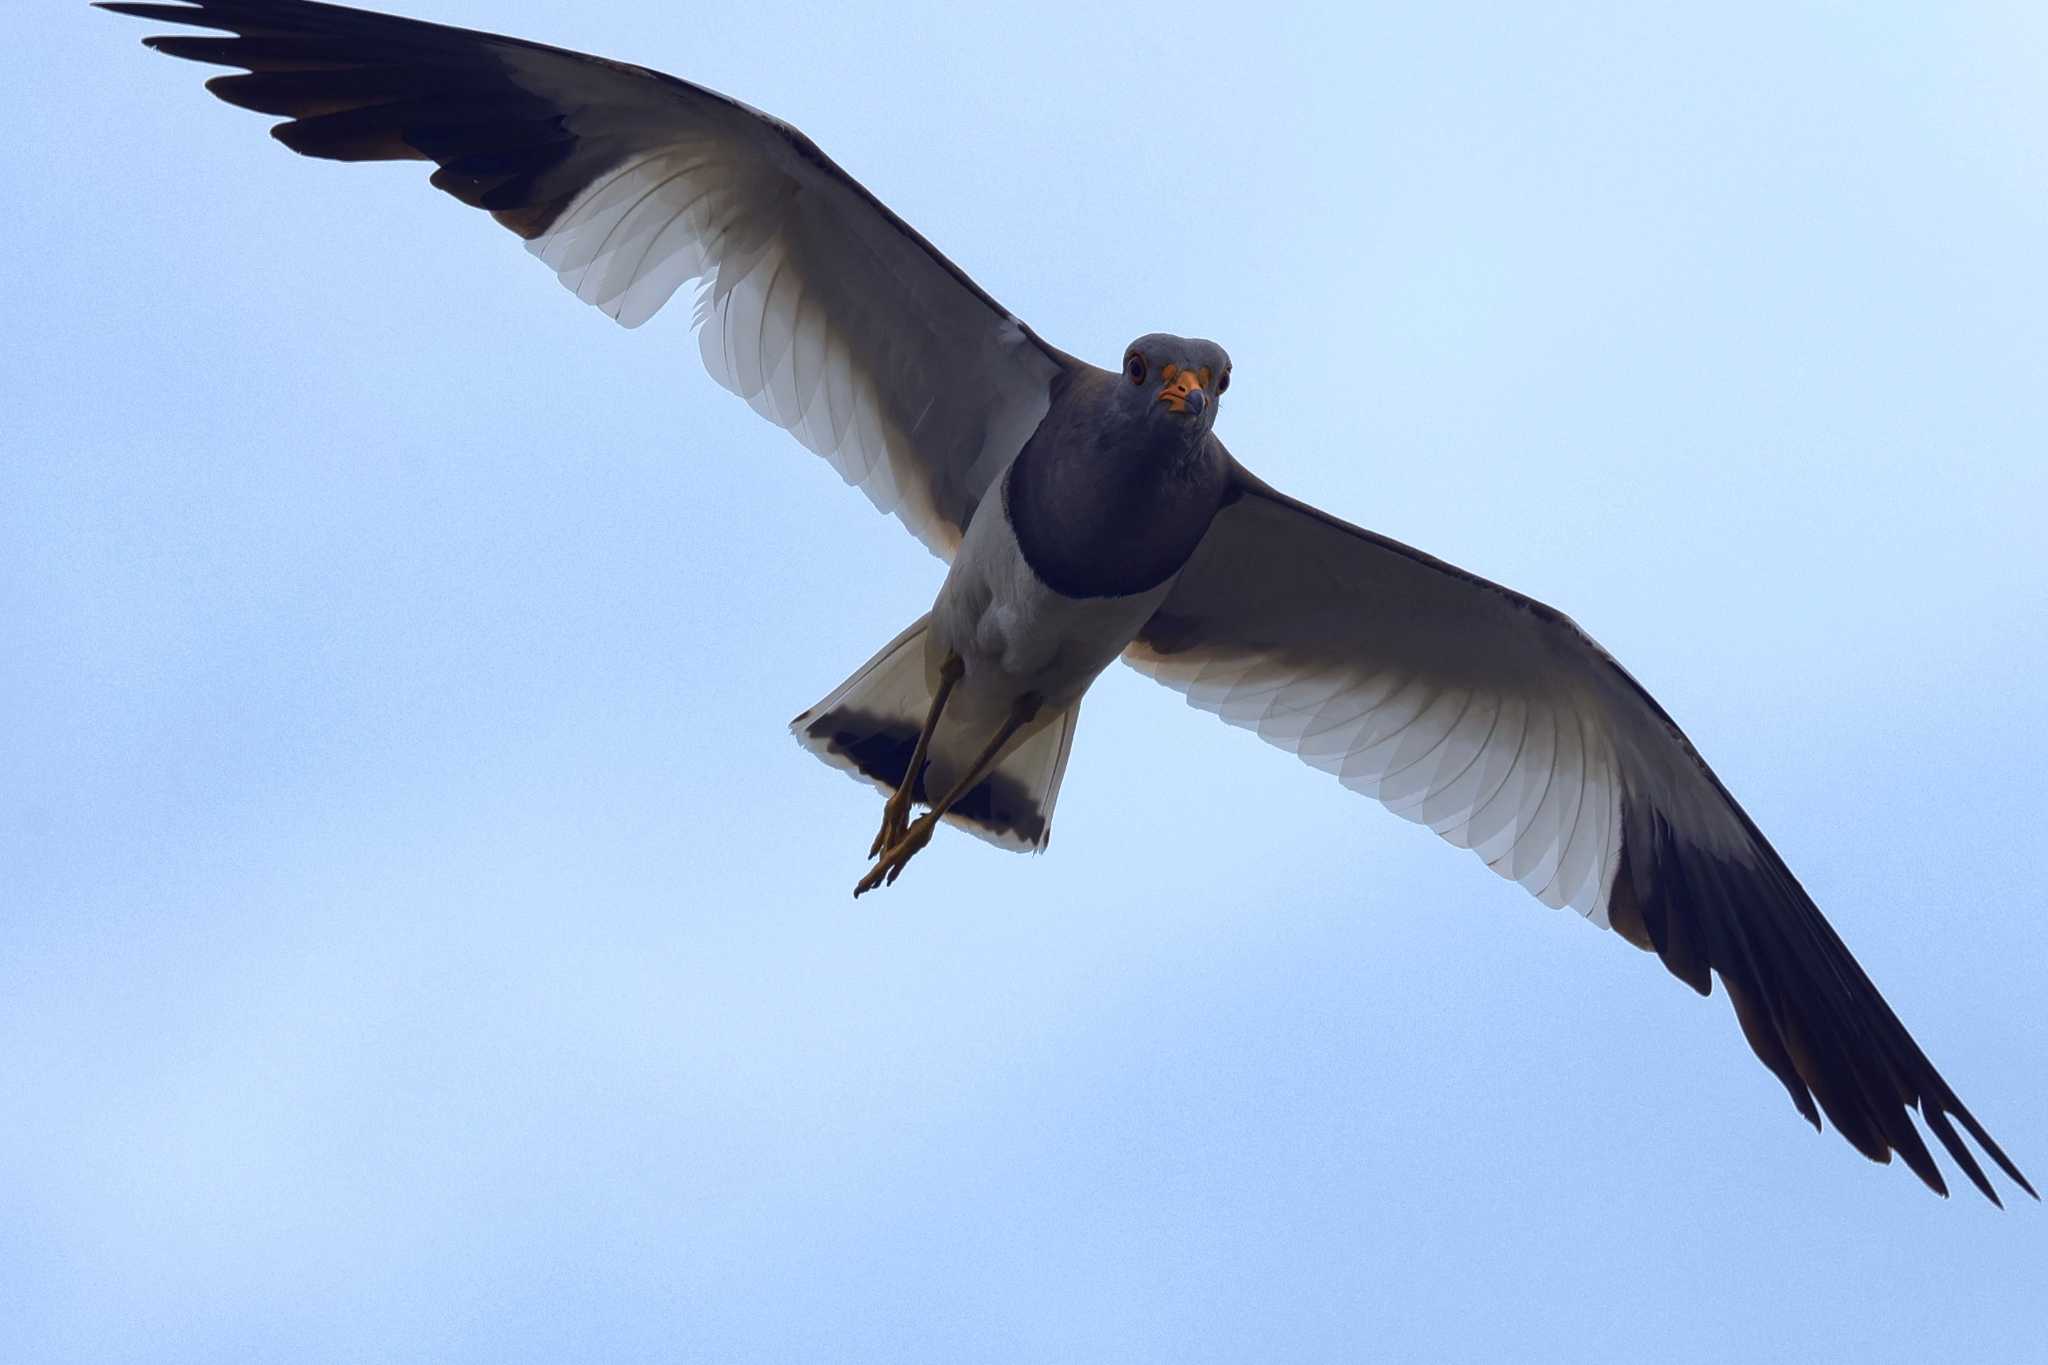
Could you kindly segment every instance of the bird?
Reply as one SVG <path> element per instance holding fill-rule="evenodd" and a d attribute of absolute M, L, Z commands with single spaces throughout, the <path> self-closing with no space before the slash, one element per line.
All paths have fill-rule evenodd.
<path fill-rule="evenodd" d="M 1480 858 L 1497 874 L 1646 950 L 1701 996 L 1719 979 L 1749 1046 L 1817 1131 L 1823 1119 L 1871 1161 L 1902 1163 L 1944 1197 L 1948 1184 L 1913 1114 L 1984 1197 L 2003 1204 L 1976 1151 L 2035 1200 L 2036 1190 L 1940 1075 L 1773 847 L 1657 701 L 1589 635 L 1558 610 L 1285 494 L 1238 463 L 1214 430 L 1232 382 L 1232 357 L 1214 341 L 1155 331 L 1131 341 L 1114 370 L 1084 361 L 1043 339 L 791 125 L 708 88 L 637 66 L 508 37 L 307 0 L 98 0 L 102 10 L 183 27 L 142 41 L 163 54 L 236 70 L 206 83 L 226 103 L 284 119 L 270 133 L 297 154 L 341 161 L 429 160 L 433 187 L 496 218 L 584 301 L 633 329 L 692 284 L 698 353 L 711 377 L 818 455 L 949 566 L 928 610 L 791 725 L 805 750 L 883 793 L 882 815 L 855 896 L 893 883 L 943 822 L 1010 851 L 1044 850 L 1086 691 L 1117 659 Z"/>

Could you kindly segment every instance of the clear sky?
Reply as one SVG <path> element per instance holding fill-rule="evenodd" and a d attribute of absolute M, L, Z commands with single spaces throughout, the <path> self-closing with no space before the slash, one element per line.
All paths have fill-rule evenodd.
<path fill-rule="evenodd" d="M 852 903 L 879 800 L 799 752 L 783 727 L 930 602 L 942 565 L 700 372 L 683 307 L 630 334 L 579 303 L 490 221 L 427 189 L 423 169 L 299 161 L 199 88 L 206 71 L 140 49 L 147 25 L 44 0 L 1 47 L 8 268 L 0 281 L 0 1206 L 0 1358 L 25 1361 L 2041 1360 L 2048 1210 L 1939 1198 L 1801 1123 L 1717 996 L 1702 1002 L 1648 958 L 1120 667 L 1090 694 L 1047 856 L 1021 859 L 947 833 L 886 893 Z M 792 120 L 1047 338 L 1101 364 L 1153 328 L 1214 336 L 1236 359 L 1220 433 L 1267 480 L 1561 606 L 1615 652 L 1670 709 L 1787 858 L 1945 1074 L 2037 1183 L 2048 1177 L 2042 674 L 2048 667 L 2048 22 L 2037 5 L 1578 6 L 1568 18 L 1481 7 L 888 6 L 412 0 L 417 14 L 593 50 L 698 79 Z"/>

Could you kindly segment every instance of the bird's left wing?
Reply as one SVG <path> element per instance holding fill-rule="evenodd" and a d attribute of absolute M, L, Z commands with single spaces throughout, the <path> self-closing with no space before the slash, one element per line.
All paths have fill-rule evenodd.
<path fill-rule="evenodd" d="M 432 184 L 511 228 L 580 296 L 628 327 L 647 321 L 683 284 L 697 279 L 701 357 L 714 378 L 799 439 L 944 557 L 952 552 L 983 490 L 1044 416 L 1052 382 L 1068 363 L 793 128 L 726 97 L 654 71 L 519 40 L 304 0 L 192 0 L 184 5 L 107 0 L 106 10 L 231 34 L 150 37 L 147 45 L 171 55 L 247 71 L 207 82 L 228 103 L 290 118 L 272 134 L 302 155 L 344 160 L 435 160 Z"/>
<path fill-rule="evenodd" d="M 1556 610 L 1287 497 L 1238 468 L 1233 498 L 1125 660 L 1233 724 L 1248 728 L 1481 858 L 1552 906 L 1568 906 L 1659 955 L 1670 970 L 1704 995 L 1718 973 L 1751 1046 L 1817 1128 L 1819 1109 L 1860 1152 L 1886 1162 L 1895 1150 L 1929 1187 L 1947 1193 L 1940 1171 L 1905 1110 L 1911 1105 L 1986 1197 L 1998 1198 L 1951 1118 L 2023 1189 L 2034 1191 L 1939 1075 L 1778 856 L 1659 705 L 1592 639 Z"/>

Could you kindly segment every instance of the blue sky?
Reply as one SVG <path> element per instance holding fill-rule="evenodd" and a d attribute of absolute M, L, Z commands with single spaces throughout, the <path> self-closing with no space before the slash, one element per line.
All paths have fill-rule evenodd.
<path fill-rule="evenodd" d="M 942 566 L 699 370 L 683 309 L 629 334 L 573 300 L 505 232 L 425 187 L 423 169 L 301 162 L 134 40 L 151 29 L 67 3 L 40 7 L 4 50 L 11 269 L 0 277 L 0 706 L 0 1313 L 22 1361 L 510 1360 L 2019 1359 L 2040 1348 L 2048 1246 L 2041 1209 L 1943 1200 L 1804 1127 L 1715 998 L 1126 670 L 1090 694 L 1049 854 L 1029 860 L 943 836 L 887 894 L 851 902 L 878 803 L 795 748 L 782 727 L 928 604 Z M 1548 18 L 1484 8 L 1205 11 L 420 0 L 413 13 L 606 53 L 700 80 L 789 118 L 1055 343 L 1104 364 L 1153 328 L 1215 336 L 1236 360 L 1223 437 L 1267 480 L 1567 609 L 1656 692 L 1773 839 L 1949 1079 L 2037 1182 L 2048 1175 L 2040 677 L 2048 665 L 2048 252 L 2048 22 L 2027 6 L 1589 6 Z"/>

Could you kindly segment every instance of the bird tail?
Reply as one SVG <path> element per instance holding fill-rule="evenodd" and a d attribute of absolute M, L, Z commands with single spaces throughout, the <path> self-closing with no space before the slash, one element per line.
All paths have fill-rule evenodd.
<path fill-rule="evenodd" d="M 826 763 L 888 794 L 900 784 L 937 687 L 937 660 L 926 659 L 929 616 L 919 618 L 837 688 L 791 723 L 798 742 Z M 1079 701 L 1059 712 L 1038 719 L 1017 734 L 988 775 L 946 814 L 945 820 L 998 846 L 1017 852 L 1042 850 L 1048 842 L 1054 804 L 1067 762 L 1079 709 Z M 964 685 L 952 695 L 928 751 L 928 762 L 913 787 L 913 798 L 926 804 L 947 792 L 996 730 L 1002 715 L 987 716 Z"/>

